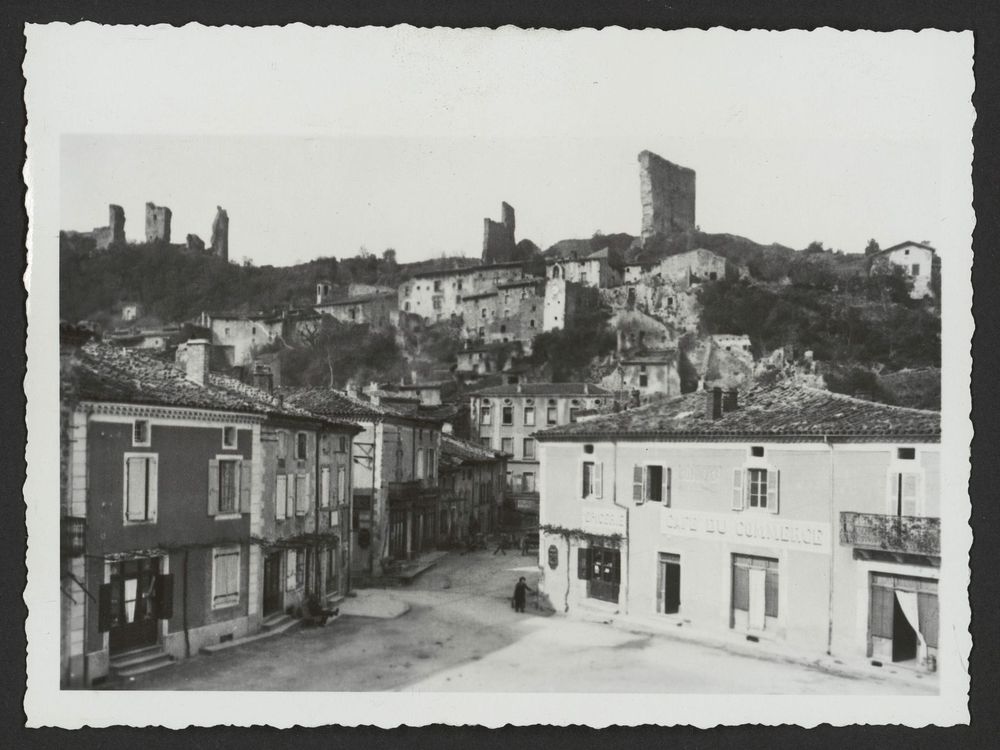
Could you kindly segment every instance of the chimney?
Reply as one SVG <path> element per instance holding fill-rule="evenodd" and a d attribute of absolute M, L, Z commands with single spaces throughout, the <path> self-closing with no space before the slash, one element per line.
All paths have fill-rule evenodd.
<path fill-rule="evenodd" d="M 723 412 L 726 413 L 738 410 L 738 389 L 733 388 L 725 391 L 723 398 Z"/>
<path fill-rule="evenodd" d="M 522 393 L 523 391 L 522 385 L 519 383 L 517 383 L 516 386 L 516 392 L 518 393 Z"/>
<path fill-rule="evenodd" d="M 186 344 L 187 357 L 186 362 L 186 376 L 188 380 L 201 386 L 205 386 L 207 382 L 209 369 L 209 350 L 210 342 L 205 339 L 191 339 Z"/>
<path fill-rule="evenodd" d="M 415 369 L 411 369 L 411 384 L 416 385 L 418 382 L 418 377 L 417 370 Z"/>
<path fill-rule="evenodd" d="M 589 395 L 589 384 L 585 383 L 584 384 L 583 388 L 583 392 L 585 395 Z"/>
<path fill-rule="evenodd" d="M 255 368 L 253 379 L 255 387 L 272 394 L 274 386 L 273 375 L 268 369 L 261 367 Z"/>
<path fill-rule="evenodd" d="M 706 392 L 706 417 L 713 420 L 721 418 L 723 411 L 723 392 L 721 388 L 716 387 Z"/>

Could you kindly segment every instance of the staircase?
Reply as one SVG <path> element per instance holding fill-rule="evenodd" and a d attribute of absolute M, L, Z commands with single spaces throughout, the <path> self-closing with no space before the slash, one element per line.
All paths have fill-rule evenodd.
<path fill-rule="evenodd" d="M 278 612 L 269 616 L 262 621 L 261 626 L 261 631 L 271 634 L 277 634 L 285 632 L 300 624 L 301 621 L 284 612 Z"/>
<path fill-rule="evenodd" d="M 174 658 L 165 652 L 162 646 L 156 645 L 127 652 L 111 657 L 109 667 L 113 676 L 120 678 L 130 678 L 166 667 L 175 663 Z"/>

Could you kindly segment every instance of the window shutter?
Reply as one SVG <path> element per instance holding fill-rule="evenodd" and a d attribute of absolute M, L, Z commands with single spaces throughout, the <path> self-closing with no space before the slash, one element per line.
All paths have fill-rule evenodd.
<path fill-rule="evenodd" d="M 664 613 L 664 598 L 665 576 L 665 570 L 666 564 L 661 560 L 659 560 L 657 567 L 656 600 L 656 609 L 657 613 Z"/>
<path fill-rule="evenodd" d="M 275 508 L 275 518 L 284 520 L 287 500 L 287 475 L 278 475 L 276 478 L 276 486 L 274 502 Z"/>
<path fill-rule="evenodd" d="M 154 612 L 155 619 L 170 619 L 173 615 L 173 574 L 158 574 L 154 580 L 154 600 L 153 604 Z"/>
<path fill-rule="evenodd" d="M 645 499 L 644 492 L 644 467 L 636 465 L 633 471 L 633 500 L 638 504 L 643 503 Z"/>
<path fill-rule="evenodd" d="M 305 480 L 304 505 L 304 512 L 307 512 L 313 505 L 315 500 L 314 495 L 315 492 L 313 486 L 314 476 L 310 473 L 304 474 Z"/>
<path fill-rule="evenodd" d="M 580 547 L 577 549 L 578 571 L 578 579 L 587 580 L 591 578 L 591 559 L 590 548 Z"/>
<path fill-rule="evenodd" d="M 744 469 L 734 469 L 733 480 L 732 510 L 742 510 L 744 506 L 743 488 L 744 482 Z"/>
<path fill-rule="evenodd" d="M 103 633 L 110 631 L 112 616 L 112 588 L 114 584 L 108 583 L 100 584 L 98 599 L 98 631 Z"/>
<path fill-rule="evenodd" d="M 671 486 L 672 476 L 670 467 L 665 467 L 663 470 L 663 485 L 661 497 L 664 507 L 671 507 Z"/>
<path fill-rule="evenodd" d="M 150 456 L 147 463 L 148 481 L 148 497 L 147 501 L 148 513 L 148 520 L 154 522 L 157 520 L 158 498 L 158 456 Z"/>
<path fill-rule="evenodd" d="M 612 582 L 616 584 L 620 584 L 621 564 L 621 554 L 619 550 L 615 550 L 613 553 L 612 574 Z"/>
<path fill-rule="evenodd" d="M 130 521 L 140 521 L 146 519 L 147 486 L 147 459 L 134 457 L 126 459 L 126 518 Z"/>
<path fill-rule="evenodd" d="M 330 467 L 322 467 L 321 472 L 320 501 L 320 508 L 328 508 L 330 504 L 331 483 L 330 482 Z"/>
<path fill-rule="evenodd" d="M 208 493 L 208 515 L 213 516 L 218 515 L 219 509 L 219 461 L 216 459 L 210 459 L 209 464 Z"/>
<path fill-rule="evenodd" d="M 305 515 L 308 505 L 308 474 L 299 474 L 296 478 L 295 498 L 294 515 Z"/>
<path fill-rule="evenodd" d="M 919 475 L 915 473 L 903 473 L 901 485 L 901 515 L 906 516 L 917 516 L 917 504 Z"/>
<path fill-rule="evenodd" d="M 251 513 L 250 503 L 251 499 L 251 463 L 248 461 L 241 461 L 239 472 L 240 476 L 239 493 L 239 509 L 240 513 Z"/>
<path fill-rule="evenodd" d="M 603 462 L 596 462 L 594 468 L 594 496 L 597 498 L 602 498 L 603 494 Z"/>
<path fill-rule="evenodd" d="M 779 513 L 779 470 L 767 470 L 767 510 L 774 515 Z"/>

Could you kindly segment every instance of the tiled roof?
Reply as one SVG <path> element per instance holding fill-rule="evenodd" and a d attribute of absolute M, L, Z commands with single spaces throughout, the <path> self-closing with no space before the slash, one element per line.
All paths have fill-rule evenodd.
<path fill-rule="evenodd" d="M 884 254 L 908 246 L 914 246 L 926 249 L 936 254 L 935 248 L 925 243 L 910 241 L 905 241 L 879 251 L 878 255 Z"/>
<path fill-rule="evenodd" d="M 441 421 L 383 403 L 377 405 L 367 400 L 350 396 L 343 392 L 331 388 L 319 387 L 286 388 L 278 389 L 285 398 L 286 403 L 305 409 L 313 413 L 328 417 L 352 420 L 377 421 L 390 417 L 404 418 L 418 422 L 436 424 Z"/>
<path fill-rule="evenodd" d="M 886 405 L 791 383 L 782 383 L 774 386 L 755 386 L 739 392 L 739 408 L 713 420 L 706 413 L 707 392 L 697 392 L 637 408 L 556 427 L 536 433 L 538 440 L 552 441 L 611 437 L 659 439 L 755 437 L 759 439 L 774 438 L 824 437 L 841 439 L 904 438 L 926 442 L 940 441 L 940 413 Z"/>
<path fill-rule="evenodd" d="M 274 395 L 226 376 L 210 372 L 205 386 L 189 381 L 183 368 L 138 350 L 118 347 L 100 342 L 91 342 L 81 347 L 78 370 L 78 397 L 83 400 L 204 409 L 318 420 L 323 418 L 307 411 L 281 402 Z"/>
<path fill-rule="evenodd" d="M 503 455 L 502 453 L 447 434 L 442 434 L 441 441 L 441 460 L 449 460 L 448 463 L 460 464 L 466 462 L 479 462 L 499 460 Z"/>
<path fill-rule="evenodd" d="M 455 268 L 445 268 L 418 272 L 413 274 L 413 278 L 421 278 L 444 275 L 462 275 L 495 269 L 512 268 L 524 265 L 519 261 L 506 262 Z"/>
<path fill-rule="evenodd" d="M 509 396 L 516 395 L 539 396 L 553 395 L 592 396 L 611 396 L 611 392 L 597 385 L 580 383 L 526 383 L 518 385 L 505 385 L 479 390 L 476 395 L 487 396 Z"/>

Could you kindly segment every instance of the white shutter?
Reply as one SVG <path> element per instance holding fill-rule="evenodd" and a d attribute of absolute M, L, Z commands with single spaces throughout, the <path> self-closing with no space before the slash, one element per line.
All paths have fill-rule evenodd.
<path fill-rule="evenodd" d="M 148 511 L 148 520 L 154 523 L 157 519 L 158 501 L 158 457 L 154 455 L 149 457 L 147 465 L 148 479 L 148 499 L 147 503 Z"/>
<path fill-rule="evenodd" d="M 671 507 L 671 484 L 672 476 L 670 467 L 663 467 L 663 483 L 661 499 L 664 507 Z"/>
<path fill-rule="evenodd" d="M 597 498 L 603 498 L 603 462 L 597 462 L 594 466 L 594 496 Z"/>
<path fill-rule="evenodd" d="M 767 479 L 767 510 L 774 515 L 779 513 L 779 470 L 768 470 L 766 475 Z"/>
<path fill-rule="evenodd" d="M 645 473 L 644 467 L 639 465 L 635 465 L 633 471 L 633 500 L 638 504 L 644 503 L 645 499 L 644 487 L 645 483 L 644 481 Z"/>
<path fill-rule="evenodd" d="M 734 469 L 733 478 L 733 483 L 732 510 L 742 510 L 744 506 L 744 471 L 742 468 Z"/>
<path fill-rule="evenodd" d="M 210 459 L 208 469 L 209 473 L 208 480 L 208 515 L 213 517 L 219 514 L 219 461 L 216 459 Z"/>
<path fill-rule="evenodd" d="M 886 502 L 887 513 L 890 515 L 895 515 L 898 513 L 899 487 L 900 472 L 889 472 L 887 479 Z"/>
<path fill-rule="evenodd" d="M 337 505 L 347 503 L 346 492 L 346 467 L 338 467 L 337 480 Z"/>
<path fill-rule="evenodd" d="M 284 519 L 285 515 L 287 499 L 287 475 L 278 475 L 276 478 L 276 488 L 274 501 L 275 509 L 275 517 L 278 519 Z"/>
<path fill-rule="evenodd" d="M 146 490 L 147 474 L 147 458 L 126 458 L 126 490 L 125 494 L 126 510 L 126 518 L 130 521 L 141 521 L 146 519 L 146 508 L 147 494 Z"/>
<path fill-rule="evenodd" d="M 331 484 L 330 467 L 323 467 L 321 471 L 320 507 L 325 508 L 329 507 L 330 503 Z"/>
<path fill-rule="evenodd" d="M 919 475 L 915 473 L 902 473 L 901 504 L 902 516 L 914 516 L 918 515 L 918 491 Z"/>

